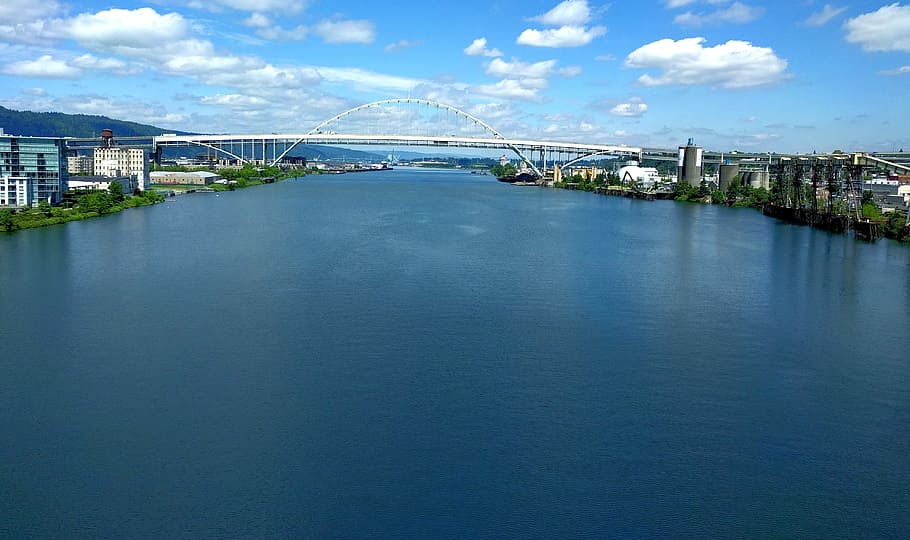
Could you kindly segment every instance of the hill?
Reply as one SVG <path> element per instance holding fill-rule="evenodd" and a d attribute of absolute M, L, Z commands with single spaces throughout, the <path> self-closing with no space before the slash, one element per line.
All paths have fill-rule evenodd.
<path fill-rule="evenodd" d="M 153 126 L 133 122 L 117 120 L 103 116 L 93 115 L 19 111 L 0 107 L 0 126 L 6 134 L 22 136 L 69 137 L 98 137 L 102 129 L 109 128 L 114 131 L 115 136 L 140 136 L 159 135 L 165 132 L 175 132 Z"/>

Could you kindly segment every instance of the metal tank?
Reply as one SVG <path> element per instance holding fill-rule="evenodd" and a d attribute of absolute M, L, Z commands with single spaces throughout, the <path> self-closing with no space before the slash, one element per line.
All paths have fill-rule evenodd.
<path fill-rule="evenodd" d="M 695 145 L 690 138 L 687 145 L 679 147 L 678 170 L 677 182 L 685 182 L 693 186 L 699 186 L 701 182 L 703 174 L 703 151 L 702 147 Z"/>

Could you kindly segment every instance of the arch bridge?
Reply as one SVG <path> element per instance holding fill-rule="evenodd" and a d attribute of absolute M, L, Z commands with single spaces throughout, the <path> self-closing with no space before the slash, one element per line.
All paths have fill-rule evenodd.
<path fill-rule="evenodd" d="M 479 118 L 458 108 L 435 101 L 413 98 L 398 98 L 372 102 L 349 109 L 326 120 L 304 133 L 189 135 L 166 134 L 152 138 L 153 151 L 168 147 L 196 147 L 244 163 L 280 164 L 299 145 L 383 146 L 388 147 L 411 146 L 423 147 L 491 149 L 511 151 L 531 170 L 539 176 L 544 177 L 549 166 L 569 164 L 596 156 L 625 156 L 641 159 L 642 149 L 623 145 L 605 145 L 508 138 Z"/>

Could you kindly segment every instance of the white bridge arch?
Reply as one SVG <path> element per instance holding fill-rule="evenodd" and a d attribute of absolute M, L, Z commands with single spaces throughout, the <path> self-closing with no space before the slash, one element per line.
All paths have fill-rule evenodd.
<path fill-rule="evenodd" d="M 545 176 L 549 164 L 572 162 L 603 155 L 641 157 L 642 148 L 623 145 L 602 145 L 507 138 L 481 119 L 453 106 L 430 100 L 414 98 L 397 98 L 371 102 L 344 111 L 322 122 L 307 132 L 300 134 L 246 134 L 186 135 L 166 134 L 153 138 L 153 150 L 176 146 L 193 146 L 202 147 L 244 163 L 255 162 L 277 164 L 287 157 L 292 150 L 302 144 L 344 145 L 421 146 L 512 150 L 536 175 Z M 341 133 L 325 130 L 344 118 L 365 110 L 399 104 L 432 107 L 451 113 L 481 128 L 483 136 L 377 134 Z M 535 153 L 541 158 L 537 161 L 532 159 Z"/>

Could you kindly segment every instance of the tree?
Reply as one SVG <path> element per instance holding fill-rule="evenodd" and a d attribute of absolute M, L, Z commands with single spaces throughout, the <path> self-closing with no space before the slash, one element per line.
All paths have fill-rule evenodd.
<path fill-rule="evenodd" d="M 749 196 L 749 206 L 755 208 L 759 208 L 766 204 L 770 201 L 770 193 L 766 189 L 762 187 L 758 187 L 751 190 Z"/>
<path fill-rule="evenodd" d="M 868 219 L 872 219 L 876 220 L 881 218 L 881 211 L 874 203 L 868 202 L 864 202 L 861 207 L 861 212 L 863 217 Z"/>
<path fill-rule="evenodd" d="M 675 200 L 680 201 L 690 201 L 693 195 L 697 192 L 696 188 L 684 180 L 678 180 L 675 186 L 674 192 Z"/>
<path fill-rule="evenodd" d="M 118 181 L 112 180 L 109 184 L 108 190 L 114 203 L 124 201 L 124 196 L 122 184 Z"/>
<path fill-rule="evenodd" d="M 38 210 L 42 213 L 47 217 L 49 217 L 53 214 L 51 206 L 49 202 L 45 200 L 41 200 L 38 204 Z"/>
<path fill-rule="evenodd" d="M 12 232 L 18 229 L 18 225 L 14 219 L 12 210 L 4 209 L 0 211 L 0 229 L 1 229 L 7 232 Z"/>
<path fill-rule="evenodd" d="M 727 190 L 727 198 L 735 202 L 740 195 L 741 187 L 741 179 L 740 175 L 735 175 L 731 180 L 731 182 Z"/>
<path fill-rule="evenodd" d="M 496 163 L 491 169 L 491 173 L 498 178 L 514 175 L 517 171 L 514 166 L 510 163 L 504 165 Z"/>
<path fill-rule="evenodd" d="M 105 214 L 113 205 L 110 195 L 100 191 L 94 191 L 94 192 L 80 196 L 78 199 L 78 205 L 81 212 L 95 212 L 99 214 Z"/>

